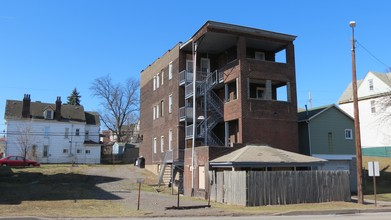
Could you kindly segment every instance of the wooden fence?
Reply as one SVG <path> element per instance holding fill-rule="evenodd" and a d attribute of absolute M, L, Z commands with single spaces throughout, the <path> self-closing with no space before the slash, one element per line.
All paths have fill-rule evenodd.
<path fill-rule="evenodd" d="M 349 173 L 346 171 L 317 171 L 225 171 L 210 171 L 209 173 L 211 182 L 210 191 L 211 200 L 223 203 L 247 206 L 307 203 L 313 203 L 333 201 L 350 201 Z"/>

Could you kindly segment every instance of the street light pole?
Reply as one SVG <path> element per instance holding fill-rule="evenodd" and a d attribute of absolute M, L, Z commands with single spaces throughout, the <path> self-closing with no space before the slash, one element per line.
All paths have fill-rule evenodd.
<path fill-rule="evenodd" d="M 362 180 L 362 155 L 361 142 L 360 131 L 359 112 L 358 101 L 357 88 L 356 69 L 355 52 L 355 48 L 354 29 L 356 25 L 356 21 L 352 21 L 348 24 L 352 29 L 352 38 L 351 43 L 352 49 L 352 81 L 353 93 L 354 115 L 355 138 L 356 157 L 357 179 L 357 190 L 358 202 L 359 204 L 363 204 Z"/>

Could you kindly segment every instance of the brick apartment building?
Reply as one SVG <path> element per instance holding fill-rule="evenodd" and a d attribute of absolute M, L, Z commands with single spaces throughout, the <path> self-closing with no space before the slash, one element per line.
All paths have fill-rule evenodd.
<path fill-rule="evenodd" d="M 186 43 L 180 42 L 141 72 L 140 134 L 142 138 L 139 154 L 144 157 L 147 167 L 163 171 L 167 164 L 171 167 L 172 173 L 179 173 L 180 187 L 183 179 L 184 194 L 205 196 L 209 160 L 213 159 L 240 146 L 250 143 L 266 144 L 272 147 L 298 153 L 298 132 L 294 45 L 295 36 L 246 27 L 211 21 L 207 21 Z"/>

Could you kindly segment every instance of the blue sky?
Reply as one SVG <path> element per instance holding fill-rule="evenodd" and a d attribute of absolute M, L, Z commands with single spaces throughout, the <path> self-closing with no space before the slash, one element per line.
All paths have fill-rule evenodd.
<path fill-rule="evenodd" d="M 313 107 L 335 103 L 351 80 L 351 55 L 350 44 L 351 32 L 349 21 L 354 20 L 358 23 L 355 32 L 355 39 L 383 63 L 379 62 L 362 47 L 357 46 L 356 53 L 358 79 L 363 78 L 369 70 L 384 72 L 391 63 L 389 38 L 391 34 L 391 19 L 390 15 L 391 1 L 384 0 L 376 1 L 344 0 L 312 1 L 308 0 L 242 1 L 197 1 L 193 3 L 189 1 L 107 0 L 0 0 L 0 116 L 0 134 L 4 128 L 4 115 L 5 103 L 7 99 L 21 100 L 25 93 L 31 94 L 32 101 L 54 102 L 59 95 L 65 103 L 73 88 L 77 88 L 81 96 L 81 104 L 88 110 L 99 110 L 99 100 L 92 97 L 89 89 L 94 78 L 110 74 L 117 83 L 131 77 L 138 79 L 142 70 L 178 42 L 188 40 L 207 20 L 211 20 L 296 35 L 295 46 L 298 105 L 303 108 L 308 102 L 308 93 L 311 91 Z"/>

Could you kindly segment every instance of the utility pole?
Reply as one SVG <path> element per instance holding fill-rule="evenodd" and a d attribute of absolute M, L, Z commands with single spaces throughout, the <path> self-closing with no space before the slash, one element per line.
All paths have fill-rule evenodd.
<path fill-rule="evenodd" d="M 356 69 L 355 52 L 355 48 L 354 29 L 356 25 L 356 21 L 352 21 L 348 24 L 352 29 L 352 38 L 351 43 L 352 49 L 352 81 L 353 93 L 354 115 L 355 138 L 356 157 L 357 179 L 357 189 L 358 203 L 361 204 L 364 202 L 362 188 L 362 153 L 361 144 L 360 131 L 359 112 L 358 101 L 357 88 Z"/>

